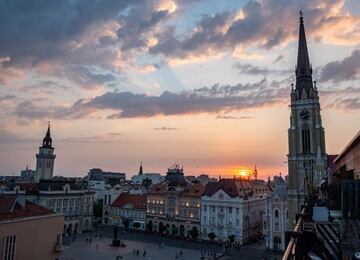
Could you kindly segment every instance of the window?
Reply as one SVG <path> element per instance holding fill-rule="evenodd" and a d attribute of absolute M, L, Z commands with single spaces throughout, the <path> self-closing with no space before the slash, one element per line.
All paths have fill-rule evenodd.
<path fill-rule="evenodd" d="M 239 208 L 236 208 L 236 214 L 239 215 Z"/>
<path fill-rule="evenodd" d="M 280 211 L 276 210 L 275 210 L 274 214 L 275 212 L 275 217 L 278 218 L 279 216 L 279 212 Z"/>
<path fill-rule="evenodd" d="M 207 206 L 205 204 L 203 208 L 204 212 L 207 212 Z"/>
<path fill-rule="evenodd" d="M 229 214 L 232 214 L 232 207 L 229 207 Z"/>
<path fill-rule="evenodd" d="M 311 149 L 310 146 L 310 131 L 308 127 L 309 126 L 304 126 L 302 130 L 302 141 L 303 153 L 309 153 Z"/>
<path fill-rule="evenodd" d="M 5 238 L 4 253 L 4 260 L 13 260 L 15 259 L 16 241 L 16 236 L 14 235 L 12 236 L 8 236 Z"/>
<path fill-rule="evenodd" d="M 275 224 L 275 231 L 279 231 L 279 223 L 277 221 Z"/>

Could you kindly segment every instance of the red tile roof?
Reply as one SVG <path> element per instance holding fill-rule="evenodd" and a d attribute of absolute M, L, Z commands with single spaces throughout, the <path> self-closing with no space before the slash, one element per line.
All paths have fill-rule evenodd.
<path fill-rule="evenodd" d="M 209 182 L 206 187 L 204 194 L 205 195 L 210 197 L 215 194 L 218 190 L 222 190 L 231 197 L 233 198 L 238 197 L 246 199 L 250 196 L 250 197 L 254 195 L 255 194 L 255 190 L 253 185 L 250 181 L 246 180 L 236 179 L 221 179 L 217 182 Z"/>
<path fill-rule="evenodd" d="M 26 200 L 25 202 L 25 206 L 23 208 L 22 206 L 17 199 L 16 196 L 1 196 L 0 199 L 0 221 L 18 219 L 29 217 L 45 215 L 53 214 L 53 213 L 50 209 L 45 208 Z"/>
<path fill-rule="evenodd" d="M 206 186 L 199 183 L 195 184 L 194 184 L 185 189 L 182 195 L 185 196 L 197 197 L 201 197 L 203 194 L 206 188 Z"/>
<path fill-rule="evenodd" d="M 161 195 L 163 195 L 165 193 L 166 189 L 166 184 L 162 182 L 163 183 L 159 183 L 152 186 L 148 192 L 148 194 Z"/>
<path fill-rule="evenodd" d="M 128 204 L 130 204 L 132 205 L 134 209 L 140 209 L 145 210 L 147 206 L 146 205 L 147 200 L 146 199 L 146 195 L 131 194 L 125 193 L 121 193 L 118 197 L 112 204 L 111 206 L 114 207 L 123 207 Z"/>

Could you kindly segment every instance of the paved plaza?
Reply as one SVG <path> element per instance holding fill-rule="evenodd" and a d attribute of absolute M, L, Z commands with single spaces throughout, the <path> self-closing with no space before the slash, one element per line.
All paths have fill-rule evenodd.
<path fill-rule="evenodd" d="M 111 229 L 101 229 L 102 238 L 101 240 L 92 233 L 78 235 L 75 241 L 71 242 L 70 246 L 65 246 L 60 260 L 116 260 L 116 256 L 122 256 L 124 260 L 169 260 L 176 259 L 175 255 L 183 251 L 183 256 L 176 258 L 179 260 L 198 260 L 201 256 L 201 252 L 217 252 L 218 254 L 222 251 L 220 247 L 212 245 L 197 243 L 190 241 L 180 240 L 141 233 L 127 232 L 120 232 L 121 241 L 125 241 L 126 248 L 116 248 L 109 246 L 111 242 L 112 233 Z M 247 259 L 251 260 L 262 259 L 281 259 L 281 254 L 266 250 L 263 243 L 251 246 L 245 246 L 240 250 L 231 250 L 231 256 L 220 258 L 224 260 Z M 139 250 L 139 256 L 133 254 L 133 249 Z M 85 239 L 91 237 L 93 242 L 89 243 Z M 164 248 L 159 248 L 160 244 L 165 244 Z M 144 249 L 146 252 L 146 256 L 143 256 Z"/>
<path fill-rule="evenodd" d="M 122 256 L 124 260 L 147 260 L 176 259 L 174 254 L 179 254 L 181 250 L 184 254 L 177 259 L 182 260 L 189 260 L 187 259 L 196 260 L 201 258 L 201 251 L 190 249 L 166 246 L 160 249 L 158 244 L 148 243 L 137 241 L 133 241 L 125 240 L 126 247 L 120 248 L 116 248 L 109 246 L 111 243 L 111 239 L 107 238 L 100 239 L 96 238 L 90 244 L 83 239 L 78 239 L 69 246 L 64 248 L 63 253 L 60 259 L 63 260 L 80 260 L 84 259 L 89 260 L 95 260 L 116 259 L 116 256 Z M 133 249 L 140 251 L 140 255 L 133 255 Z M 146 252 L 146 256 L 143 256 L 144 249 Z"/>

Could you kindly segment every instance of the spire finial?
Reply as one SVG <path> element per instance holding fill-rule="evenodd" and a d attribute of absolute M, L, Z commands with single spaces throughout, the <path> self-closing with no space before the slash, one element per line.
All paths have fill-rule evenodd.
<path fill-rule="evenodd" d="M 139 175 L 143 175 L 143 171 L 142 160 L 140 164 Z"/>
<path fill-rule="evenodd" d="M 301 9 L 299 12 L 300 15 L 299 20 L 300 24 L 303 24 L 304 20 L 303 22 L 303 13 Z"/>
<path fill-rule="evenodd" d="M 50 121 L 48 121 L 48 127 L 46 135 L 49 135 L 50 137 Z"/>

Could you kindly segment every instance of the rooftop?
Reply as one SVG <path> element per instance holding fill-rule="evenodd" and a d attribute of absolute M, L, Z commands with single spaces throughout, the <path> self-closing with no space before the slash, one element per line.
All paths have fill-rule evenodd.
<path fill-rule="evenodd" d="M 146 209 L 146 195 L 131 194 L 125 193 L 121 193 L 116 200 L 112 203 L 112 207 L 123 207 L 126 205 L 131 204 L 134 209 Z"/>
<path fill-rule="evenodd" d="M 53 211 L 38 205 L 24 199 L 23 206 L 19 198 L 15 196 L 0 196 L 0 222 L 2 221 L 18 219 L 30 217 L 48 215 L 53 214 Z"/>

